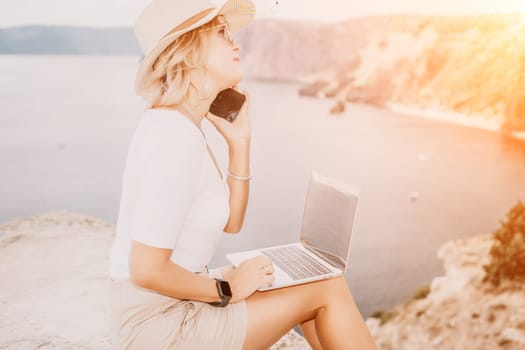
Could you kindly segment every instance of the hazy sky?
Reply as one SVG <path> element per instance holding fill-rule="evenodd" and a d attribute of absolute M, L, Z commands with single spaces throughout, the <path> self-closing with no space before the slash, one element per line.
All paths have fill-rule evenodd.
<path fill-rule="evenodd" d="M 352 17 L 379 14 L 410 13 L 444 14 L 449 13 L 485 13 L 525 11 L 525 0 L 255 0 L 257 7 L 261 12 L 258 17 L 267 17 L 303 19 L 325 21 L 335 21 Z M 150 0 L 0 0 L 0 27 L 30 24 L 47 24 L 89 26 L 131 26 L 138 13 Z"/>

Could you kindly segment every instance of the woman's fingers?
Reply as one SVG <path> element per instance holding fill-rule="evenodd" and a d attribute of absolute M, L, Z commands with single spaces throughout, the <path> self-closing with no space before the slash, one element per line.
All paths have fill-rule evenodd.
<path fill-rule="evenodd" d="M 273 275 L 274 271 L 275 271 L 272 263 L 268 264 L 266 264 L 261 267 L 261 268 L 264 272 L 265 275 Z"/>

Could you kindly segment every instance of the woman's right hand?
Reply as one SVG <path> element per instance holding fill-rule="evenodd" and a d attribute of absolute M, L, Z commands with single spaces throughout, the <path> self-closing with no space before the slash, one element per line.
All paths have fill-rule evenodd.
<path fill-rule="evenodd" d="M 231 88 L 245 96 L 245 100 L 237 114 L 237 116 L 233 122 L 229 122 L 224 118 L 215 115 L 208 111 L 205 116 L 215 127 L 224 138 L 229 147 L 233 147 L 238 144 L 244 145 L 251 140 L 251 122 L 249 114 L 249 93 L 245 90 L 241 92 L 238 89 L 236 84 Z"/>
<path fill-rule="evenodd" d="M 232 293 L 232 298 L 230 299 L 230 303 L 235 303 L 244 299 L 253 294 L 256 290 L 262 286 L 267 285 L 275 280 L 273 264 L 270 259 L 262 255 L 258 255 L 258 256 L 244 260 L 235 269 L 230 272 L 228 279 Z M 262 267 L 267 266 L 266 272 Z"/>

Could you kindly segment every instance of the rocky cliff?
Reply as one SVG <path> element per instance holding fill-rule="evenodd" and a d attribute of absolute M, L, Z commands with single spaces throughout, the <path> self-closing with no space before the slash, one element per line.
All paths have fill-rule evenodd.
<path fill-rule="evenodd" d="M 367 320 L 367 324 L 377 342 L 379 350 L 496 350 L 501 349 L 514 350 L 525 349 L 525 284 L 507 281 L 496 287 L 482 281 L 485 274 L 483 266 L 489 262 L 490 250 L 494 242 L 492 233 L 469 238 L 450 241 L 439 248 L 438 256 L 444 263 L 445 275 L 434 278 L 426 291 L 417 293 L 407 302 Z"/>
<path fill-rule="evenodd" d="M 309 75 L 307 84 L 299 92 L 304 95 L 335 98 L 334 112 L 343 111 L 345 101 L 369 103 L 385 106 L 390 102 L 421 108 L 455 112 L 481 119 L 495 120 L 504 131 L 525 130 L 525 64 L 523 58 L 525 54 L 525 16 L 518 14 L 500 15 L 440 17 L 406 16 L 382 17 L 379 21 L 380 25 L 367 32 L 367 44 L 355 53 L 339 52 L 346 57 L 347 66 L 330 67 Z"/>

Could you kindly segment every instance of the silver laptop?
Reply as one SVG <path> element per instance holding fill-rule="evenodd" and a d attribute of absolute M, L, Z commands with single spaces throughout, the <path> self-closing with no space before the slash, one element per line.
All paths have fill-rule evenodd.
<path fill-rule="evenodd" d="M 270 284 L 260 287 L 259 291 L 269 290 L 299 284 L 315 281 L 344 274 L 348 265 L 351 237 L 360 189 L 315 171 L 311 172 L 306 199 L 299 242 L 227 254 L 226 257 L 236 268 L 243 260 L 260 255 L 268 257 L 273 263 L 275 280 Z"/>

